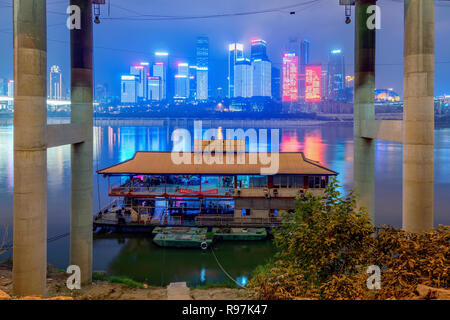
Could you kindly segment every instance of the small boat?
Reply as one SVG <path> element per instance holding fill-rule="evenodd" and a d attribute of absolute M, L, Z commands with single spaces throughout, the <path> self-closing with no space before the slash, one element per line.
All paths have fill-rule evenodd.
<path fill-rule="evenodd" d="M 267 232 L 265 228 L 213 228 L 212 232 L 214 233 L 214 237 L 219 240 L 230 241 L 236 241 L 263 240 L 267 238 Z"/>
<path fill-rule="evenodd" d="M 212 239 L 207 238 L 206 234 L 198 234 L 176 233 L 159 233 L 154 237 L 153 242 L 157 245 L 163 247 L 189 248 L 196 248 L 207 249 L 212 243 Z"/>

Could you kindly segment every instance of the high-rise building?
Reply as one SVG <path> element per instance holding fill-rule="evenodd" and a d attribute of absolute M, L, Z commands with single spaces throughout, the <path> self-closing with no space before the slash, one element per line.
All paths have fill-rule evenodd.
<path fill-rule="evenodd" d="M 271 85 L 271 62 L 267 60 L 257 59 L 252 61 L 252 96 L 267 97 L 271 97 L 272 92 Z"/>
<path fill-rule="evenodd" d="M 305 102 L 320 102 L 322 99 L 321 81 L 322 71 L 322 65 L 307 65 L 305 69 Z"/>
<path fill-rule="evenodd" d="M 271 81 L 272 95 L 272 99 L 279 101 L 281 101 L 282 97 L 281 96 L 282 92 L 281 88 L 282 80 L 280 69 L 272 65 L 271 76 L 272 80 Z"/>
<path fill-rule="evenodd" d="M 143 75 L 143 85 L 142 83 L 143 91 L 143 98 L 144 100 L 148 100 L 148 78 L 150 75 L 150 64 L 147 62 L 141 62 L 140 64 L 143 68 L 142 77 Z"/>
<path fill-rule="evenodd" d="M 0 96 L 6 96 L 7 94 L 7 80 L 3 78 L 0 78 Z"/>
<path fill-rule="evenodd" d="M 294 53 L 285 53 L 283 57 L 283 69 L 282 102 L 298 102 L 299 98 L 298 91 L 299 87 L 298 86 L 298 56 Z"/>
<path fill-rule="evenodd" d="M 252 61 L 258 59 L 264 60 L 267 61 L 269 60 L 267 54 L 267 42 L 261 39 L 252 39 L 251 42 L 251 59 Z"/>
<path fill-rule="evenodd" d="M 208 76 L 209 68 L 209 37 L 202 36 L 197 38 L 196 50 L 197 70 L 197 85 L 196 100 L 207 100 L 209 96 Z"/>
<path fill-rule="evenodd" d="M 50 68 L 49 91 L 49 98 L 53 100 L 61 100 L 62 98 L 62 75 L 61 70 L 59 66 L 54 65 Z"/>
<path fill-rule="evenodd" d="M 161 81 L 161 100 L 165 100 L 167 98 L 168 90 L 168 76 L 169 60 L 169 56 L 167 52 L 155 52 L 155 62 L 153 66 L 153 76 L 160 77 Z"/>
<path fill-rule="evenodd" d="M 123 75 L 121 78 L 121 102 L 124 103 L 137 103 L 138 91 L 139 90 L 138 86 L 140 82 L 137 76 L 133 75 Z"/>
<path fill-rule="evenodd" d="M 189 97 L 190 99 L 195 100 L 196 98 L 197 85 L 196 80 L 197 66 L 189 66 L 189 92 L 190 90 Z"/>
<path fill-rule="evenodd" d="M 153 101 L 160 101 L 161 99 L 161 81 L 160 77 L 156 76 L 151 76 L 149 77 L 148 78 L 148 100 Z"/>
<path fill-rule="evenodd" d="M 345 84 L 345 63 L 344 56 L 341 50 L 334 50 L 330 52 L 328 66 L 328 99 L 333 100 L 341 100 L 342 96 L 344 92 Z"/>
<path fill-rule="evenodd" d="M 189 85 L 189 67 L 188 63 L 178 63 L 178 72 L 175 76 L 175 93 L 174 98 L 178 98 L 185 99 L 189 98 L 189 92 L 190 94 Z"/>
<path fill-rule="evenodd" d="M 271 75 L 272 67 L 267 55 L 267 44 L 265 40 L 259 39 L 252 39 L 251 42 L 251 55 L 252 77 L 252 96 L 271 97 L 272 93 L 271 84 Z"/>
<path fill-rule="evenodd" d="M 228 76 L 228 97 L 232 98 L 232 97 L 236 96 L 234 94 L 234 68 L 237 59 L 242 59 L 244 56 L 244 51 L 243 53 L 244 48 L 243 44 L 237 43 L 232 43 L 234 44 L 229 44 L 229 55 Z"/>
<path fill-rule="evenodd" d="M 302 101 L 303 100 L 305 99 L 305 85 L 306 71 L 306 67 L 310 62 L 310 56 L 309 52 L 310 44 L 308 40 L 303 40 L 300 44 L 299 66 L 299 95 Z"/>
<path fill-rule="evenodd" d="M 244 58 L 240 58 L 236 60 L 234 67 L 234 96 L 232 97 L 237 97 L 248 98 L 252 97 L 252 66 L 250 60 Z"/>
<path fill-rule="evenodd" d="M 144 82 L 145 75 L 145 71 L 144 66 L 140 65 L 135 65 L 130 67 L 130 75 L 134 75 L 136 79 L 137 83 L 137 100 L 145 100 L 145 95 L 146 87 L 144 87 L 145 81 Z"/>
<path fill-rule="evenodd" d="M 8 82 L 7 89 L 7 93 L 8 97 L 13 98 L 14 96 L 14 80 L 9 80 Z M 8 106 L 11 107 L 13 106 L 13 101 L 8 101 Z"/>

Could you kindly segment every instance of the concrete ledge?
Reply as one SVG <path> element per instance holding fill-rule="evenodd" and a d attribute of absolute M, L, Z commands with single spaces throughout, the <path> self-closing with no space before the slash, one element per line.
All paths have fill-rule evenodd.
<path fill-rule="evenodd" d="M 55 125 L 47 125 L 47 148 L 56 147 L 71 144 L 80 143 L 85 140 L 84 133 L 85 125 L 79 124 L 59 124 Z"/>
<path fill-rule="evenodd" d="M 403 120 L 361 120 L 361 135 L 363 138 L 378 139 L 391 141 L 398 142 L 403 142 Z"/>

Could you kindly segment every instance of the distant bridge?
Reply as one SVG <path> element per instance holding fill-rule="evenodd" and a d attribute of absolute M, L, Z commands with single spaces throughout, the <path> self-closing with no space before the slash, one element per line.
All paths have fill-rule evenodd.
<path fill-rule="evenodd" d="M 61 106 L 70 105 L 72 101 L 68 100 L 60 100 L 48 99 L 47 101 L 47 105 L 54 106 Z M 14 101 L 14 98 L 12 97 L 4 96 L 0 96 L 0 102 L 5 102 Z M 99 103 L 94 102 L 95 107 Z"/>

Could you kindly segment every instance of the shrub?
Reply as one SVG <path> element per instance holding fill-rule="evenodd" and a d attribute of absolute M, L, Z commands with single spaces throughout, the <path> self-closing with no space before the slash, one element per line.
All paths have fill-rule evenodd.
<path fill-rule="evenodd" d="M 441 227 L 429 233 L 413 234 L 391 227 L 375 228 L 366 210 L 357 208 L 355 194 L 351 191 L 346 197 L 340 194 L 337 182 L 333 179 L 322 197 L 307 193 L 303 199 L 298 199 L 295 213 L 283 213 L 283 225 L 274 231 L 274 238 L 278 251 L 273 261 L 256 269 L 253 277 L 249 283 L 249 288 L 253 288 L 255 297 L 259 299 L 289 299 L 310 298 L 333 299 L 395 299 L 411 297 L 418 283 L 441 288 L 449 288 L 450 227 Z M 382 285 L 381 290 L 372 291 L 367 289 L 366 281 L 369 276 L 365 269 L 370 265 L 380 265 Z"/>

